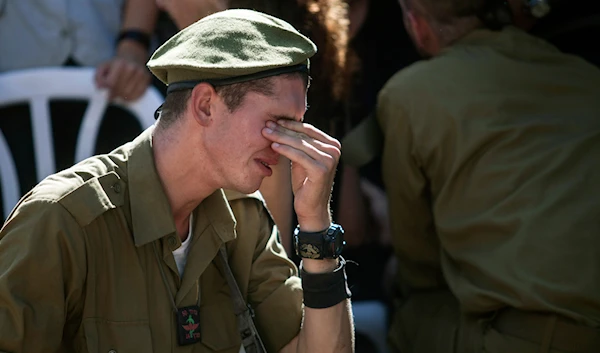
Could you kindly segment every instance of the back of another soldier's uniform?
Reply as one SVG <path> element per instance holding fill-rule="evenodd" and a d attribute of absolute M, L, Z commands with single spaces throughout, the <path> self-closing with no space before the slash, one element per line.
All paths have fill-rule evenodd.
<path fill-rule="evenodd" d="M 393 348 L 402 352 L 539 352 L 541 347 L 547 352 L 600 352 L 600 336 L 600 178 L 600 70 L 580 58 L 564 54 L 551 45 L 510 26 L 501 31 L 475 30 L 432 59 L 418 63 L 396 74 L 379 94 L 377 117 L 384 133 L 383 172 L 389 199 L 394 243 L 399 262 L 398 283 L 402 289 L 398 299 L 390 337 Z"/>

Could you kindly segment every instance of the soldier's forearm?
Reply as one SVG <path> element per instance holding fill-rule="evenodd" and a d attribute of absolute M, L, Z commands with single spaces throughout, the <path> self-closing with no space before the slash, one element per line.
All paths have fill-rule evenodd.
<path fill-rule="evenodd" d="M 332 307 L 323 309 L 305 308 L 303 324 L 301 331 L 299 335 L 297 353 L 312 352 L 354 352 L 354 330 L 351 318 L 351 301 L 347 299 Z"/>

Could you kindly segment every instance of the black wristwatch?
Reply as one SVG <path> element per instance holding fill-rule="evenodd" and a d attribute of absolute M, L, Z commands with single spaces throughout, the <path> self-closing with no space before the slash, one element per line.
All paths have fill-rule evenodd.
<path fill-rule="evenodd" d="M 321 259 L 334 259 L 339 257 L 345 244 L 344 237 L 344 230 L 340 225 L 332 223 L 330 227 L 320 232 L 302 232 L 298 225 L 294 232 L 294 244 L 296 253 L 300 258 Z"/>

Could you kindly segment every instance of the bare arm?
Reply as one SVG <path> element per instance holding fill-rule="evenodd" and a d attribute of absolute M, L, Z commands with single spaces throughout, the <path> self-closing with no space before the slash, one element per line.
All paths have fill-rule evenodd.
<path fill-rule="evenodd" d="M 330 204 L 331 191 L 336 170 L 341 153 L 340 142 L 308 124 L 284 119 L 275 124 L 269 121 L 263 135 L 274 142 L 272 148 L 292 161 L 292 188 L 294 195 L 294 208 L 298 217 L 300 229 L 307 232 L 315 232 L 328 228 L 331 223 Z M 322 309 L 304 308 L 304 317 L 302 327 L 298 336 L 282 349 L 282 352 L 353 352 L 353 326 L 350 313 L 350 300 L 344 300 L 334 306 Z M 323 260 L 303 259 L 303 269 L 309 273 L 329 273 L 338 267 L 338 259 L 327 259 Z"/>
<path fill-rule="evenodd" d="M 145 65 L 149 55 L 149 49 L 137 41 L 130 39 L 124 39 L 118 43 L 115 57 L 110 60 L 99 65 L 96 72 L 96 82 L 99 87 L 109 89 L 111 98 L 118 97 L 129 101 L 137 99 L 143 95 L 151 80 L 150 73 Z M 120 31 L 137 30 L 150 36 L 154 29 L 158 12 L 155 0 L 127 0 L 124 9 L 123 20 Z"/>
<path fill-rule="evenodd" d="M 132 29 L 136 29 L 149 34 L 153 32 L 158 12 L 158 9 L 154 0 L 127 0 L 125 5 L 122 26 L 121 25 L 122 30 Z"/>
<path fill-rule="evenodd" d="M 303 325 L 299 335 L 295 337 L 292 341 L 281 350 L 280 353 L 313 352 L 353 352 L 354 340 L 353 334 L 354 330 L 351 319 L 351 305 L 349 299 L 333 307 L 325 309 L 317 309 L 305 308 Z"/>

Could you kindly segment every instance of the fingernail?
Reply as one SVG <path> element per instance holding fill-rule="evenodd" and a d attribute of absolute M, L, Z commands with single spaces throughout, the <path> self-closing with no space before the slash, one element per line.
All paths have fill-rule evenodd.
<path fill-rule="evenodd" d="M 275 142 L 273 144 L 272 142 L 272 147 L 275 147 L 276 148 L 280 146 L 280 144 Z"/>
<path fill-rule="evenodd" d="M 272 121 L 269 120 L 266 124 L 268 127 L 274 129 L 276 126 L 276 124 Z"/>
<path fill-rule="evenodd" d="M 274 133 L 272 132 L 274 131 L 270 128 L 265 128 L 264 131 L 268 134 Z"/>

